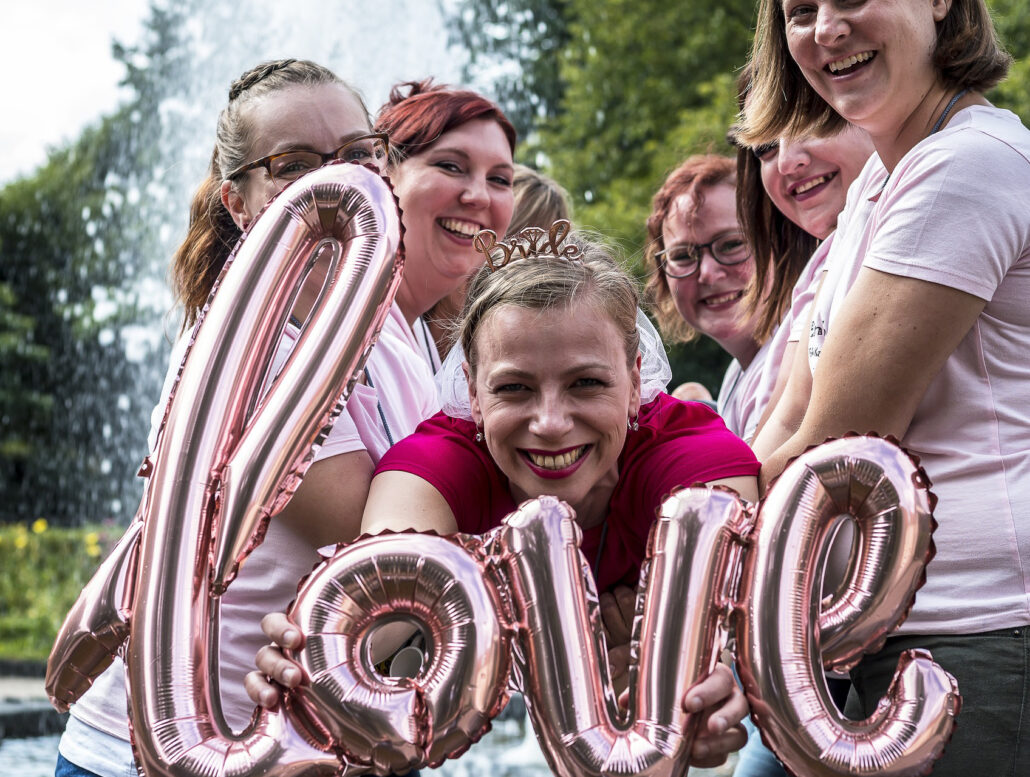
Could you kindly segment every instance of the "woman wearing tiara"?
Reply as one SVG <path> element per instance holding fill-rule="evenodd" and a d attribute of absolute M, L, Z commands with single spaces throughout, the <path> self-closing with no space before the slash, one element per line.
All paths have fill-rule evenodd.
<path fill-rule="evenodd" d="M 593 568 L 599 592 L 637 583 L 648 535 L 659 505 L 672 490 L 700 482 L 730 486 L 747 499 L 755 500 L 759 465 L 748 447 L 706 405 L 677 401 L 663 392 L 670 373 L 659 338 L 639 310 L 639 292 L 633 280 L 617 266 L 607 248 L 575 236 L 560 249 L 557 233 L 567 222 L 556 222 L 550 246 L 496 268 L 487 265 L 472 280 L 458 335 L 465 360 L 456 349 L 442 368 L 452 370 L 451 392 L 444 391 L 444 411 L 421 424 L 414 434 L 394 445 L 377 466 L 362 524 L 364 533 L 409 529 L 480 534 L 496 526 L 524 500 L 548 493 L 572 505 L 582 532 L 581 549 Z M 739 723 L 747 707 L 725 666 L 690 691 L 686 703 L 690 711 L 708 709 L 692 754 L 695 766 L 716 765 L 745 741 Z M 294 686 L 300 673 L 276 651 L 264 649 L 258 664 L 268 675 Z M 269 634 L 294 646 L 299 636 L 281 617 L 265 619 Z M 256 672 L 247 679 L 253 698 L 269 704 L 277 694 Z M 560 258 L 572 248 L 578 258 Z"/>

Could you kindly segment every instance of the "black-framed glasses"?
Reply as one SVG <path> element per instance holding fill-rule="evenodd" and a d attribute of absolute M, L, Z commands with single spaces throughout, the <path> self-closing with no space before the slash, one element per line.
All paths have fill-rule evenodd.
<path fill-rule="evenodd" d="M 250 170 L 260 167 L 265 168 L 272 180 L 281 185 L 288 184 L 334 160 L 341 160 L 371 164 L 377 166 L 381 172 L 385 171 L 389 154 L 389 144 L 387 135 L 382 133 L 371 133 L 353 138 L 331 152 L 325 154 L 311 150 L 302 150 L 288 151 L 272 155 L 244 164 L 229 174 L 228 178 L 233 179 Z"/>
<path fill-rule="evenodd" d="M 680 244 L 656 253 L 655 257 L 666 276 L 676 278 L 689 277 L 698 271 L 704 252 L 709 251 L 715 261 L 724 266 L 731 266 L 739 264 L 750 258 L 751 250 L 742 232 L 734 231 L 720 235 L 707 244 Z"/>

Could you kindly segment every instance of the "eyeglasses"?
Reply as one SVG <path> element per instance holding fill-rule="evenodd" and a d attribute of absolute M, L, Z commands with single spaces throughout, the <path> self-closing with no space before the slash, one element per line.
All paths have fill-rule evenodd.
<path fill-rule="evenodd" d="M 666 276 L 674 278 L 683 278 L 691 276 L 698 271 L 704 253 L 707 249 L 717 263 L 724 266 L 731 266 L 739 264 L 750 258 L 751 253 L 750 248 L 742 232 L 734 231 L 720 236 L 707 244 L 680 244 L 656 253 L 655 257 Z"/>
<path fill-rule="evenodd" d="M 319 168 L 334 160 L 373 164 L 378 167 L 381 172 L 385 170 L 389 153 L 388 136 L 379 132 L 353 138 L 331 152 L 324 154 L 309 150 L 289 151 L 271 155 L 245 164 L 230 173 L 227 177 L 233 179 L 250 170 L 260 167 L 265 168 L 272 180 L 283 186 L 298 179 L 307 173 Z"/>

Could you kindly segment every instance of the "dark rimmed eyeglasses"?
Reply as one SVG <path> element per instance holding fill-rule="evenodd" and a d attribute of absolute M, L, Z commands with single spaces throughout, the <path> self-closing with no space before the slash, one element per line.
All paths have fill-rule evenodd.
<path fill-rule="evenodd" d="M 319 168 L 332 161 L 337 160 L 371 164 L 377 166 L 381 173 L 385 171 L 389 154 L 389 144 L 387 135 L 380 133 L 371 133 L 353 138 L 331 152 L 325 154 L 311 150 L 294 150 L 271 155 L 242 165 L 227 176 L 231 180 L 253 169 L 260 167 L 264 168 L 274 182 L 283 186 L 298 179 L 307 173 Z"/>
<path fill-rule="evenodd" d="M 741 231 L 734 231 L 722 234 L 707 244 L 680 244 L 656 253 L 655 258 L 666 276 L 674 278 L 684 278 L 693 275 L 699 269 L 705 250 L 709 252 L 717 263 L 724 266 L 731 266 L 739 264 L 751 257 L 750 247 Z"/>

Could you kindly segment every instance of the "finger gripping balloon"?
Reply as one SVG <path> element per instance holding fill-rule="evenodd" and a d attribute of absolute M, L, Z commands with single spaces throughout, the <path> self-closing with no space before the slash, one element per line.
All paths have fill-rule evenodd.
<path fill-rule="evenodd" d="M 580 535 L 570 508 L 551 497 L 531 501 L 506 519 L 502 534 L 505 573 L 519 618 L 520 687 L 551 769 L 558 775 L 685 775 L 697 720 L 681 707 L 688 688 L 713 670 L 725 638 L 725 609 L 717 606 L 733 540 L 731 529 L 744 519 L 741 502 L 730 493 L 690 488 L 667 499 L 652 530 L 648 559 L 642 578 L 635 623 L 628 712 L 619 710 L 609 677 L 603 638 L 597 628 L 597 598 L 578 551 Z"/>
<path fill-rule="evenodd" d="M 290 612 L 305 636 L 305 648 L 296 655 L 311 681 L 291 694 L 290 703 L 307 719 L 317 720 L 324 740 L 343 751 L 353 763 L 369 765 L 377 774 L 401 774 L 423 765 L 435 766 L 462 753 L 489 729 L 490 721 L 504 705 L 510 664 L 510 634 L 496 586 L 484 568 L 487 560 L 474 537 L 447 538 L 413 533 L 379 535 L 345 548 L 309 576 Z M 378 668 L 376 638 L 383 623 L 415 624 L 427 661 L 408 678 L 386 678 Z"/>

